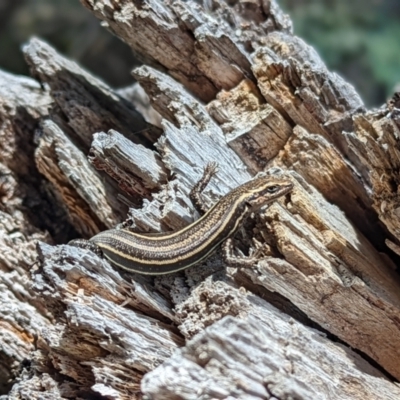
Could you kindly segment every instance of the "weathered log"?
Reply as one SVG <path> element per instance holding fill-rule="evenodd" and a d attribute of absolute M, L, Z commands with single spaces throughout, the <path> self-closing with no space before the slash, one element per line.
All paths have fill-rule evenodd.
<path fill-rule="evenodd" d="M 194 290 L 191 298 L 182 304 L 182 309 L 187 309 L 199 304 L 201 298 L 206 298 L 214 307 L 213 313 L 218 321 L 200 332 L 181 349 L 159 367 L 144 377 L 142 387 L 150 399 L 171 399 L 175 398 L 188 399 L 198 398 L 211 399 L 267 399 L 271 398 L 286 399 L 292 398 L 301 399 L 396 399 L 400 394 L 400 388 L 394 388 L 381 373 L 375 370 L 358 355 L 345 346 L 334 344 L 317 331 L 308 328 L 279 311 L 268 303 L 222 281 L 214 282 L 208 278 Z M 241 319 L 228 316 L 221 319 L 221 315 L 233 315 L 235 312 Z M 199 312 L 210 315 L 210 311 L 204 308 Z M 217 299 L 228 299 L 227 305 Z"/>
<path fill-rule="evenodd" d="M 23 77 L 19 77 L 0 71 L 0 200 L 0 366 L 0 393 L 7 393 L 20 368 L 20 363 L 29 358 L 30 353 L 35 347 L 35 338 L 42 330 L 51 325 L 50 314 L 43 303 L 37 299 L 31 287 L 29 269 L 36 258 L 35 244 L 37 240 L 51 241 L 51 236 L 43 230 L 47 227 L 55 240 L 63 240 L 69 228 L 65 220 L 65 213 L 56 205 L 45 183 L 35 167 L 34 158 L 34 132 L 38 125 L 38 121 L 41 116 L 46 116 L 52 101 L 46 90 L 42 90 L 36 81 Z M 59 226 L 52 226 L 50 222 L 53 218 L 58 218 Z"/>
<path fill-rule="evenodd" d="M 291 32 L 291 23 L 274 1 L 242 2 L 124 1 L 117 2 L 82 0 L 83 4 L 147 63 L 132 72 L 141 87 L 116 92 L 36 38 L 23 49 L 33 76 L 43 84 L 6 77 L 15 89 L 0 93 L 1 115 L 8 144 L 29 136 L 30 144 L 21 151 L 17 145 L 0 148 L 6 188 L 1 229 L 6 233 L 0 240 L 3 256 L 0 295 L 14 306 L 0 310 L 1 322 L 7 329 L 0 337 L 2 370 L 11 378 L 12 362 L 25 362 L 7 398 L 88 398 L 95 395 L 110 399 L 149 398 L 153 399 L 276 398 L 398 399 L 400 393 L 395 381 L 400 379 L 400 283 L 396 269 L 399 259 L 385 244 L 397 252 L 400 228 L 398 210 L 398 98 L 378 110 L 367 112 L 355 90 L 339 76 L 328 71 L 316 52 Z M 218 161 L 219 169 L 203 196 L 209 206 L 221 196 L 266 168 L 291 178 L 295 186 L 293 192 L 247 222 L 234 241 L 247 255 L 262 247 L 263 257 L 253 268 L 233 269 L 223 263 L 219 252 L 205 262 L 180 273 L 152 278 L 120 271 L 88 251 L 43 243 L 64 243 L 76 233 L 86 237 L 120 223 L 142 232 L 160 232 L 182 228 L 198 217 L 187 195 L 208 161 Z M 50 194 L 38 193 L 41 223 L 29 217 L 29 208 L 22 206 L 23 193 L 32 193 L 34 181 L 43 184 L 54 197 L 54 213 L 43 210 Z M 35 238 L 40 261 L 28 274 Z M 15 248 L 29 248 L 28 263 Z M 27 114 L 29 123 L 21 127 L 18 113 Z M 31 315 L 17 325 L 19 312 Z M 23 241 L 15 241 L 15 230 L 22 233 Z"/>

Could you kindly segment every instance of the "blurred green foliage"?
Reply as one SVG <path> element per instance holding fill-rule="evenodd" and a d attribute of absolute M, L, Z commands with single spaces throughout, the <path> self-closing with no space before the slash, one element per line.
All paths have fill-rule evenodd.
<path fill-rule="evenodd" d="M 290 16 L 294 23 L 295 33 L 318 50 L 329 69 L 337 71 L 353 84 L 368 106 L 382 104 L 400 84 L 400 0 L 277 0 Z M 19 48 L 30 36 L 34 35 L 46 40 L 68 57 L 76 60 L 85 67 L 116 87 L 127 85 L 133 82 L 130 72 L 137 62 L 128 47 L 99 25 L 99 21 L 82 6 L 78 0 L 0 0 L 0 68 L 19 74 L 29 74 Z"/>
<path fill-rule="evenodd" d="M 317 49 L 330 70 L 336 70 L 355 86 L 367 105 L 381 105 L 396 89 L 400 91 L 400 0 L 392 0 L 278 0 L 283 9 L 290 15 L 294 23 L 294 29 L 295 33 Z"/>
<path fill-rule="evenodd" d="M 86 68 L 112 85 L 118 87 L 130 84 L 135 81 L 129 72 L 138 64 L 129 47 L 102 27 L 97 19 L 81 5 L 79 0 L 0 0 L 0 68 L 19 74 L 29 75 L 29 72 L 20 50 L 21 45 L 27 41 L 31 36 L 36 36 L 48 42 L 67 57 L 77 61 Z"/>

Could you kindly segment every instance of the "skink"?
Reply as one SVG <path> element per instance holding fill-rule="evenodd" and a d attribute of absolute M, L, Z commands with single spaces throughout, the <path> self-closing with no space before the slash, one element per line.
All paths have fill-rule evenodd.
<path fill-rule="evenodd" d="M 202 214 L 201 218 L 184 228 L 178 231 L 152 235 L 136 233 L 126 229 L 113 229 L 102 232 L 92 237 L 89 241 L 81 239 L 72 240 L 69 244 L 93 250 L 97 254 L 102 255 L 113 264 L 126 270 L 149 275 L 156 275 L 172 273 L 189 267 L 204 260 L 223 244 L 223 252 L 226 260 L 231 263 L 234 257 L 231 238 L 246 218 L 252 213 L 291 191 L 293 187 L 292 182 L 286 178 L 273 177 L 268 175 L 258 177 L 234 189 L 222 198 L 207 211 L 203 205 L 200 195 L 202 191 L 216 172 L 217 163 L 209 163 L 205 168 L 202 178 L 191 191 L 190 197 L 197 210 Z"/>

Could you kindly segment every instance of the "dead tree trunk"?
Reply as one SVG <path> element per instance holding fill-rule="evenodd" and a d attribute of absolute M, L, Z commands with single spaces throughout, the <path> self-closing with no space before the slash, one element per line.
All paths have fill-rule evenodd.
<path fill-rule="evenodd" d="M 124 0 L 118 2 L 81 0 L 107 27 L 141 57 L 143 65 L 132 72 L 139 83 L 118 93 L 38 39 L 32 39 L 23 49 L 33 80 L 0 72 L 0 233 L 0 371 L 3 399 L 400 399 L 400 281 L 396 269 L 400 252 L 400 201 L 398 195 L 400 163 L 400 101 L 396 97 L 378 110 L 367 111 L 353 87 L 327 69 L 315 51 L 292 33 L 290 20 L 273 0 L 259 2 Z M 279 167 L 296 185 L 292 193 L 249 221 L 234 241 L 250 254 L 257 245 L 265 246 L 265 257 L 251 269 L 236 269 L 225 266 L 218 251 L 210 260 L 182 272 L 154 278 L 123 272 L 89 252 L 61 244 L 76 236 L 88 237 L 123 222 L 140 232 L 160 232 L 182 228 L 198 217 L 187 195 L 209 160 L 219 162 L 219 174 L 210 184 L 205 200 L 211 205 L 222 195 L 266 168 Z"/>

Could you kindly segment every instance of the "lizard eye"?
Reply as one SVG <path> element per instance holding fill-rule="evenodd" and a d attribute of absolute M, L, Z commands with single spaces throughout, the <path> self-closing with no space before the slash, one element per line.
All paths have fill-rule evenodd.
<path fill-rule="evenodd" d="M 268 193 L 272 193 L 270 194 L 277 192 L 279 188 L 279 186 L 278 185 L 275 185 L 271 186 L 266 189 Z"/>

